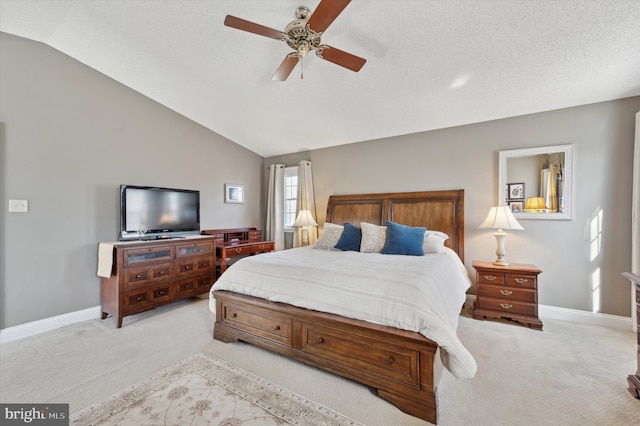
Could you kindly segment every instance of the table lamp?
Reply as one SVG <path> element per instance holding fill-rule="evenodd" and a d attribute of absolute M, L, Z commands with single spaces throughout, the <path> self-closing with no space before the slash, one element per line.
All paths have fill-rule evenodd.
<path fill-rule="evenodd" d="M 313 218 L 309 210 L 300 210 L 292 227 L 302 227 L 302 241 L 301 246 L 307 246 L 309 242 L 308 241 L 308 226 L 318 226 L 317 222 Z"/>
<path fill-rule="evenodd" d="M 504 248 L 507 235 L 509 235 L 502 230 L 506 229 L 517 230 L 522 230 L 524 229 L 518 222 L 513 215 L 509 206 L 501 206 L 496 206 L 491 208 L 487 216 L 480 226 L 479 228 L 490 229 L 499 229 L 494 235 L 496 238 L 497 244 L 497 248 L 496 252 L 497 258 L 493 263 L 494 265 L 503 266 L 508 266 L 509 264 L 505 259 L 506 252 Z"/>

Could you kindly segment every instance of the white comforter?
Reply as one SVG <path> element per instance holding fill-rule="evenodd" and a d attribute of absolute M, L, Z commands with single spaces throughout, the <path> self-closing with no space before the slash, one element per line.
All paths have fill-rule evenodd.
<path fill-rule="evenodd" d="M 427 254 L 423 256 L 408 256 L 321 250 L 305 247 L 242 258 L 227 269 L 214 285 L 210 294 L 210 310 L 215 313 L 215 290 L 226 290 L 305 308 L 336 314 L 417 332 L 434 341 L 441 347 L 441 358 L 445 367 L 458 378 L 472 378 L 477 368 L 475 360 L 459 339 L 456 332 L 460 310 L 465 300 L 465 293 L 471 284 L 467 271 L 455 252 L 446 248 L 444 253 Z"/>

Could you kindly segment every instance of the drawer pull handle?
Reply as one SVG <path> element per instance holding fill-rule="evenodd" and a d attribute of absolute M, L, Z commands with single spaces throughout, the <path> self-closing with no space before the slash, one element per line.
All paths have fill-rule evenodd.
<path fill-rule="evenodd" d="M 392 365 L 395 361 L 393 357 L 389 357 L 386 362 L 387 362 L 388 365 Z"/>
<path fill-rule="evenodd" d="M 191 266 L 189 265 L 187 266 L 185 266 L 185 270 L 190 270 L 191 268 Z"/>
<path fill-rule="evenodd" d="M 159 295 L 164 295 L 165 293 L 165 292 L 161 290 L 159 293 Z"/>
<path fill-rule="evenodd" d="M 261 249 L 264 249 L 265 246 L 263 245 L 259 245 L 260 250 Z"/>
<path fill-rule="evenodd" d="M 495 276 L 490 275 L 486 275 L 485 274 L 484 279 L 488 281 L 493 281 L 497 279 L 497 277 Z"/>
<path fill-rule="evenodd" d="M 142 277 L 140 274 L 136 275 L 135 279 L 136 278 L 137 279 L 141 279 Z"/>
<path fill-rule="evenodd" d="M 316 343 L 323 343 L 324 341 L 325 340 L 321 337 L 317 339 L 316 338 Z"/>
<path fill-rule="evenodd" d="M 184 287 L 184 289 L 189 289 L 191 288 L 191 284 L 185 284 Z"/>
<path fill-rule="evenodd" d="M 159 271 L 159 275 L 164 275 L 165 273 L 165 271 Z"/>
<path fill-rule="evenodd" d="M 500 293 L 504 296 L 510 296 L 512 293 L 512 291 L 506 290 L 500 290 Z"/>
<path fill-rule="evenodd" d="M 280 330 L 280 326 L 278 325 L 274 326 L 273 328 L 275 331 Z"/>
<path fill-rule="evenodd" d="M 237 252 L 235 253 L 241 253 L 242 249 L 238 248 L 234 250 Z"/>
<path fill-rule="evenodd" d="M 516 278 L 514 281 L 519 284 L 524 284 L 528 282 L 529 280 L 525 278 Z"/>
<path fill-rule="evenodd" d="M 512 308 L 512 305 L 511 304 L 501 303 L 500 305 L 502 308 L 507 310 Z"/>
<path fill-rule="evenodd" d="M 232 313 L 231 316 L 232 318 L 236 318 L 237 317 L 237 313 Z"/>
<path fill-rule="evenodd" d="M 136 301 L 141 301 L 143 299 L 142 296 L 137 296 L 136 299 Z"/>

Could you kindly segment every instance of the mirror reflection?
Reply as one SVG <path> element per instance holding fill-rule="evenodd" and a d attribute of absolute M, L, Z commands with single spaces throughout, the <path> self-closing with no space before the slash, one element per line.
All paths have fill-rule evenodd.
<path fill-rule="evenodd" d="M 500 163 L 499 178 L 499 184 L 500 204 L 509 206 L 516 217 L 520 219 L 571 219 L 573 152 L 572 145 L 556 146 L 504 151 L 500 151 L 499 156 Z"/>

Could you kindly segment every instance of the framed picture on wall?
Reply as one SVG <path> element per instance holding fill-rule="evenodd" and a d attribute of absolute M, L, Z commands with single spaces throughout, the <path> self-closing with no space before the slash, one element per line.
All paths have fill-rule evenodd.
<path fill-rule="evenodd" d="M 512 212 L 522 212 L 523 210 L 523 202 L 521 201 L 510 201 L 509 203 L 510 209 L 511 207 Z"/>
<path fill-rule="evenodd" d="M 236 184 L 225 184 L 225 203 L 244 203 L 244 186 Z"/>
<path fill-rule="evenodd" d="M 525 183 L 507 183 L 508 199 L 511 200 L 524 200 L 525 196 Z"/>

